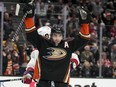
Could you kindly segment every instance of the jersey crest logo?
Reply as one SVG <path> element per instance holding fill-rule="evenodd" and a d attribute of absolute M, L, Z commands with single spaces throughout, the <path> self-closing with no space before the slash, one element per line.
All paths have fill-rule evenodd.
<path fill-rule="evenodd" d="M 49 60 L 60 60 L 64 58 L 66 58 L 64 57 L 68 54 L 67 53 L 65 49 L 57 48 L 49 47 L 51 48 L 47 48 L 48 52 L 47 51 L 48 55 L 42 57 Z"/>

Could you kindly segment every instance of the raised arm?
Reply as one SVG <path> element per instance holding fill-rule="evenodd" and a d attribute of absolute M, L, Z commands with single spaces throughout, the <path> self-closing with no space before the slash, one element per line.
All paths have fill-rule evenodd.
<path fill-rule="evenodd" d="M 35 26 L 34 19 L 33 21 L 34 11 L 34 5 L 26 4 L 26 6 L 24 8 L 24 13 L 28 12 L 27 15 L 27 17 L 26 17 L 24 22 L 25 26 L 25 30 L 27 38 L 27 39 L 33 46 L 37 48 L 41 47 L 41 43 L 43 39 L 44 38 L 40 35 L 39 35 Z"/>
<path fill-rule="evenodd" d="M 80 8 L 79 11 L 79 17 L 80 29 L 79 34 L 82 38 L 89 39 L 90 39 L 89 27 L 90 17 L 89 12 L 84 9 L 85 8 Z"/>
<path fill-rule="evenodd" d="M 80 29 L 78 38 L 76 38 L 68 43 L 70 44 L 72 49 L 71 48 L 72 52 L 73 52 L 80 49 L 87 44 L 87 43 L 90 39 L 89 26 L 89 22 L 90 18 L 88 13 L 85 9 L 81 8 L 79 10 L 79 17 L 80 25 Z"/>

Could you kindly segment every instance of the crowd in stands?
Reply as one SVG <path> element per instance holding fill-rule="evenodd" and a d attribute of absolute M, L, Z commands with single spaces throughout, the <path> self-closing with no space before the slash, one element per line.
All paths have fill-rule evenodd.
<path fill-rule="evenodd" d="M 79 38 L 75 36 L 79 35 L 78 34 L 79 29 L 78 10 L 82 6 L 89 11 L 91 16 L 90 19 L 90 24 L 91 39 L 87 45 L 83 48 L 76 51 L 77 54 L 80 60 L 80 62 L 79 66 L 74 69 L 71 70 L 71 76 L 74 77 L 91 77 L 91 78 L 100 76 L 99 75 L 99 68 L 102 66 L 102 76 L 105 78 L 116 78 L 116 0 L 67 0 L 46 0 L 42 1 L 40 0 L 36 0 L 35 19 L 35 24 L 37 28 L 38 28 L 45 25 L 46 24 L 52 25 L 53 23 L 62 24 L 63 24 L 65 20 L 66 24 L 66 39 L 71 40 L 69 39 L 75 38 Z M 13 43 L 10 39 L 10 38 L 15 30 L 16 29 L 13 29 L 12 17 L 13 17 L 12 13 L 8 13 L 7 10 L 4 14 L 4 29 L 3 54 L 3 75 L 22 75 L 25 70 L 26 65 L 30 59 L 30 54 L 33 48 L 33 46 L 29 46 L 25 44 L 21 47 L 20 47 L 18 42 L 19 40 L 19 36 L 16 36 L 15 40 Z M 102 44 L 102 58 L 100 58 L 100 50 L 99 43 L 100 29 L 104 30 L 103 31 Z M 64 12 L 66 16 L 66 20 L 64 19 Z M 24 3 L 24 0 L 20 1 Z M 66 10 L 65 12 L 64 10 L 66 6 Z M 100 61 L 102 65 L 101 66 L 100 65 Z"/>

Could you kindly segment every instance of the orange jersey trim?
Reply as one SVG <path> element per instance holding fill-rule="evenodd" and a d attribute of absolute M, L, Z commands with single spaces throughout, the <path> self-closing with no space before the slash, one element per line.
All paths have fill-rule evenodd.
<path fill-rule="evenodd" d="M 80 30 L 81 33 L 85 35 L 91 34 L 89 32 L 89 24 L 82 24 Z"/>
<path fill-rule="evenodd" d="M 80 36 L 85 38 L 90 39 L 90 38 L 89 25 L 90 24 L 82 24 L 80 28 L 80 33 L 79 31 Z"/>
<path fill-rule="evenodd" d="M 36 66 L 35 64 L 34 72 L 33 79 L 38 79 L 39 77 L 39 71 L 38 66 L 38 62 L 36 60 Z"/>
<path fill-rule="evenodd" d="M 35 26 L 33 19 L 34 18 L 26 18 L 24 22 L 27 30 L 28 29 L 29 29 Z"/>

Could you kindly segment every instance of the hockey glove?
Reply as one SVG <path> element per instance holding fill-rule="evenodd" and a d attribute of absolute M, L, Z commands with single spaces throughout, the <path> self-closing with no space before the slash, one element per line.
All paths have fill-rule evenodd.
<path fill-rule="evenodd" d="M 77 66 L 75 62 L 71 62 L 72 68 L 72 70 L 73 68 L 75 71 Z"/>
<path fill-rule="evenodd" d="M 32 18 L 34 16 L 35 4 L 33 3 L 26 3 L 23 9 L 24 14 L 27 13 L 27 17 L 30 18 Z"/>
<path fill-rule="evenodd" d="M 30 84 L 32 82 L 33 72 L 34 74 L 34 69 L 30 68 L 29 68 L 24 72 L 23 77 L 23 78 L 22 82 L 26 84 Z"/>
<path fill-rule="evenodd" d="M 81 24 L 85 24 L 90 22 L 90 15 L 86 9 L 82 7 L 83 8 L 79 8 L 78 12 L 79 20 L 80 25 Z"/>

